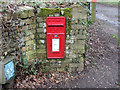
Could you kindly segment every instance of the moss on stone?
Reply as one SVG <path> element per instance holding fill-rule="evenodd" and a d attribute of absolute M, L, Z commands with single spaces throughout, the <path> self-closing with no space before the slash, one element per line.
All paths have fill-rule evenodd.
<path fill-rule="evenodd" d="M 46 17 L 50 14 L 60 13 L 60 9 L 58 8 L 41 8 L 41 10 L 38 15 L 38 16 L 42 17 Z"/>

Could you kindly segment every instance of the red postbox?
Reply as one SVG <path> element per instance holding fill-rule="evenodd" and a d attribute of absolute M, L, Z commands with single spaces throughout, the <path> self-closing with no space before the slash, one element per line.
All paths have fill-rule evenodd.
<path fill-rule="evenodd" d="M 47 31 L 46 35 L 47 33 L 47 58 L 50 59 L 55 59 L 64 58 L 65 46 L 65 17 L 47 17 L 46 23 L 47 27 L 46 26 Z"/>

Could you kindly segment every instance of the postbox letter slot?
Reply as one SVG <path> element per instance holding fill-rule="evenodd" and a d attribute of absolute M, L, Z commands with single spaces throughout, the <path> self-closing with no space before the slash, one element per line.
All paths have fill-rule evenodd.
<path fill-rule="evenodd" d="M 48 24 L 48 27 L 64 27 L 64 25 L 62 24 Z"/>

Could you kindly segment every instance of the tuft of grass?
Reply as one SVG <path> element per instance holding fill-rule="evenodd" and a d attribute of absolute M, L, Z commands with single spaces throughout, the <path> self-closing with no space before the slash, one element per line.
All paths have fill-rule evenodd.
<path fill-rule="evenodd" d="M 112 33 L 112 37 L 118 40 L 118 45 L 120 48 L 120 38 L 117 36 L 113 34 Z"/>
<path fill-rule="evenodd" d="M 116 82 L 117 85 L 120 86 L 120 82 Z"/>

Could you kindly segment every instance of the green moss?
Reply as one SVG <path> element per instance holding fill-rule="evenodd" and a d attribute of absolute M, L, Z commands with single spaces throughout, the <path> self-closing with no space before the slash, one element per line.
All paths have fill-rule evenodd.
<path fill-rule="evenodd" d="M 41 11 L 38 16 L 42 17 L 46 17 L 50 14 L 60 13 L 60 9 L 58 8 L 41 8 Z"/>
<path fill-rule="evenodd" d="M 67 19 L 67 34 L 71 35 L 70 34 L 71 30 L 71 19 Z"/>
<path fill-rule="evenodd" d="M 66 11 L 64 12 L 69 12 L 69 14 L 72 10 L 72 8 L 66 8 L 62 10 Z"/>
<path fill-rule="evenodd" d="M 70 34 L 71 30 L 70 28 L 67 28 L 67 34 L 71 35 Z"/>
<path fill-rule="evenodd" d="M 64 14 L 62 15 L 61 13 L 61 16 L 64 16 L 67 18 L 72 18 L 72 16 L 70 12 L 72 11 L 72 8 L 66 8 L 61 10 L 65 11 L 64 12 Z"/>
<path fill-rule="evenodd" d="M 30 10 L 29 10 L 26 12 L 27 14 L 28 17 L 30 13 Z"/>
<path fill-rule="evenodd" d="M 72 18 L 72 14 L 71 16 L 70 12 L 65 12 L 65 15 L 63 16 L 70 18 Z"/>

